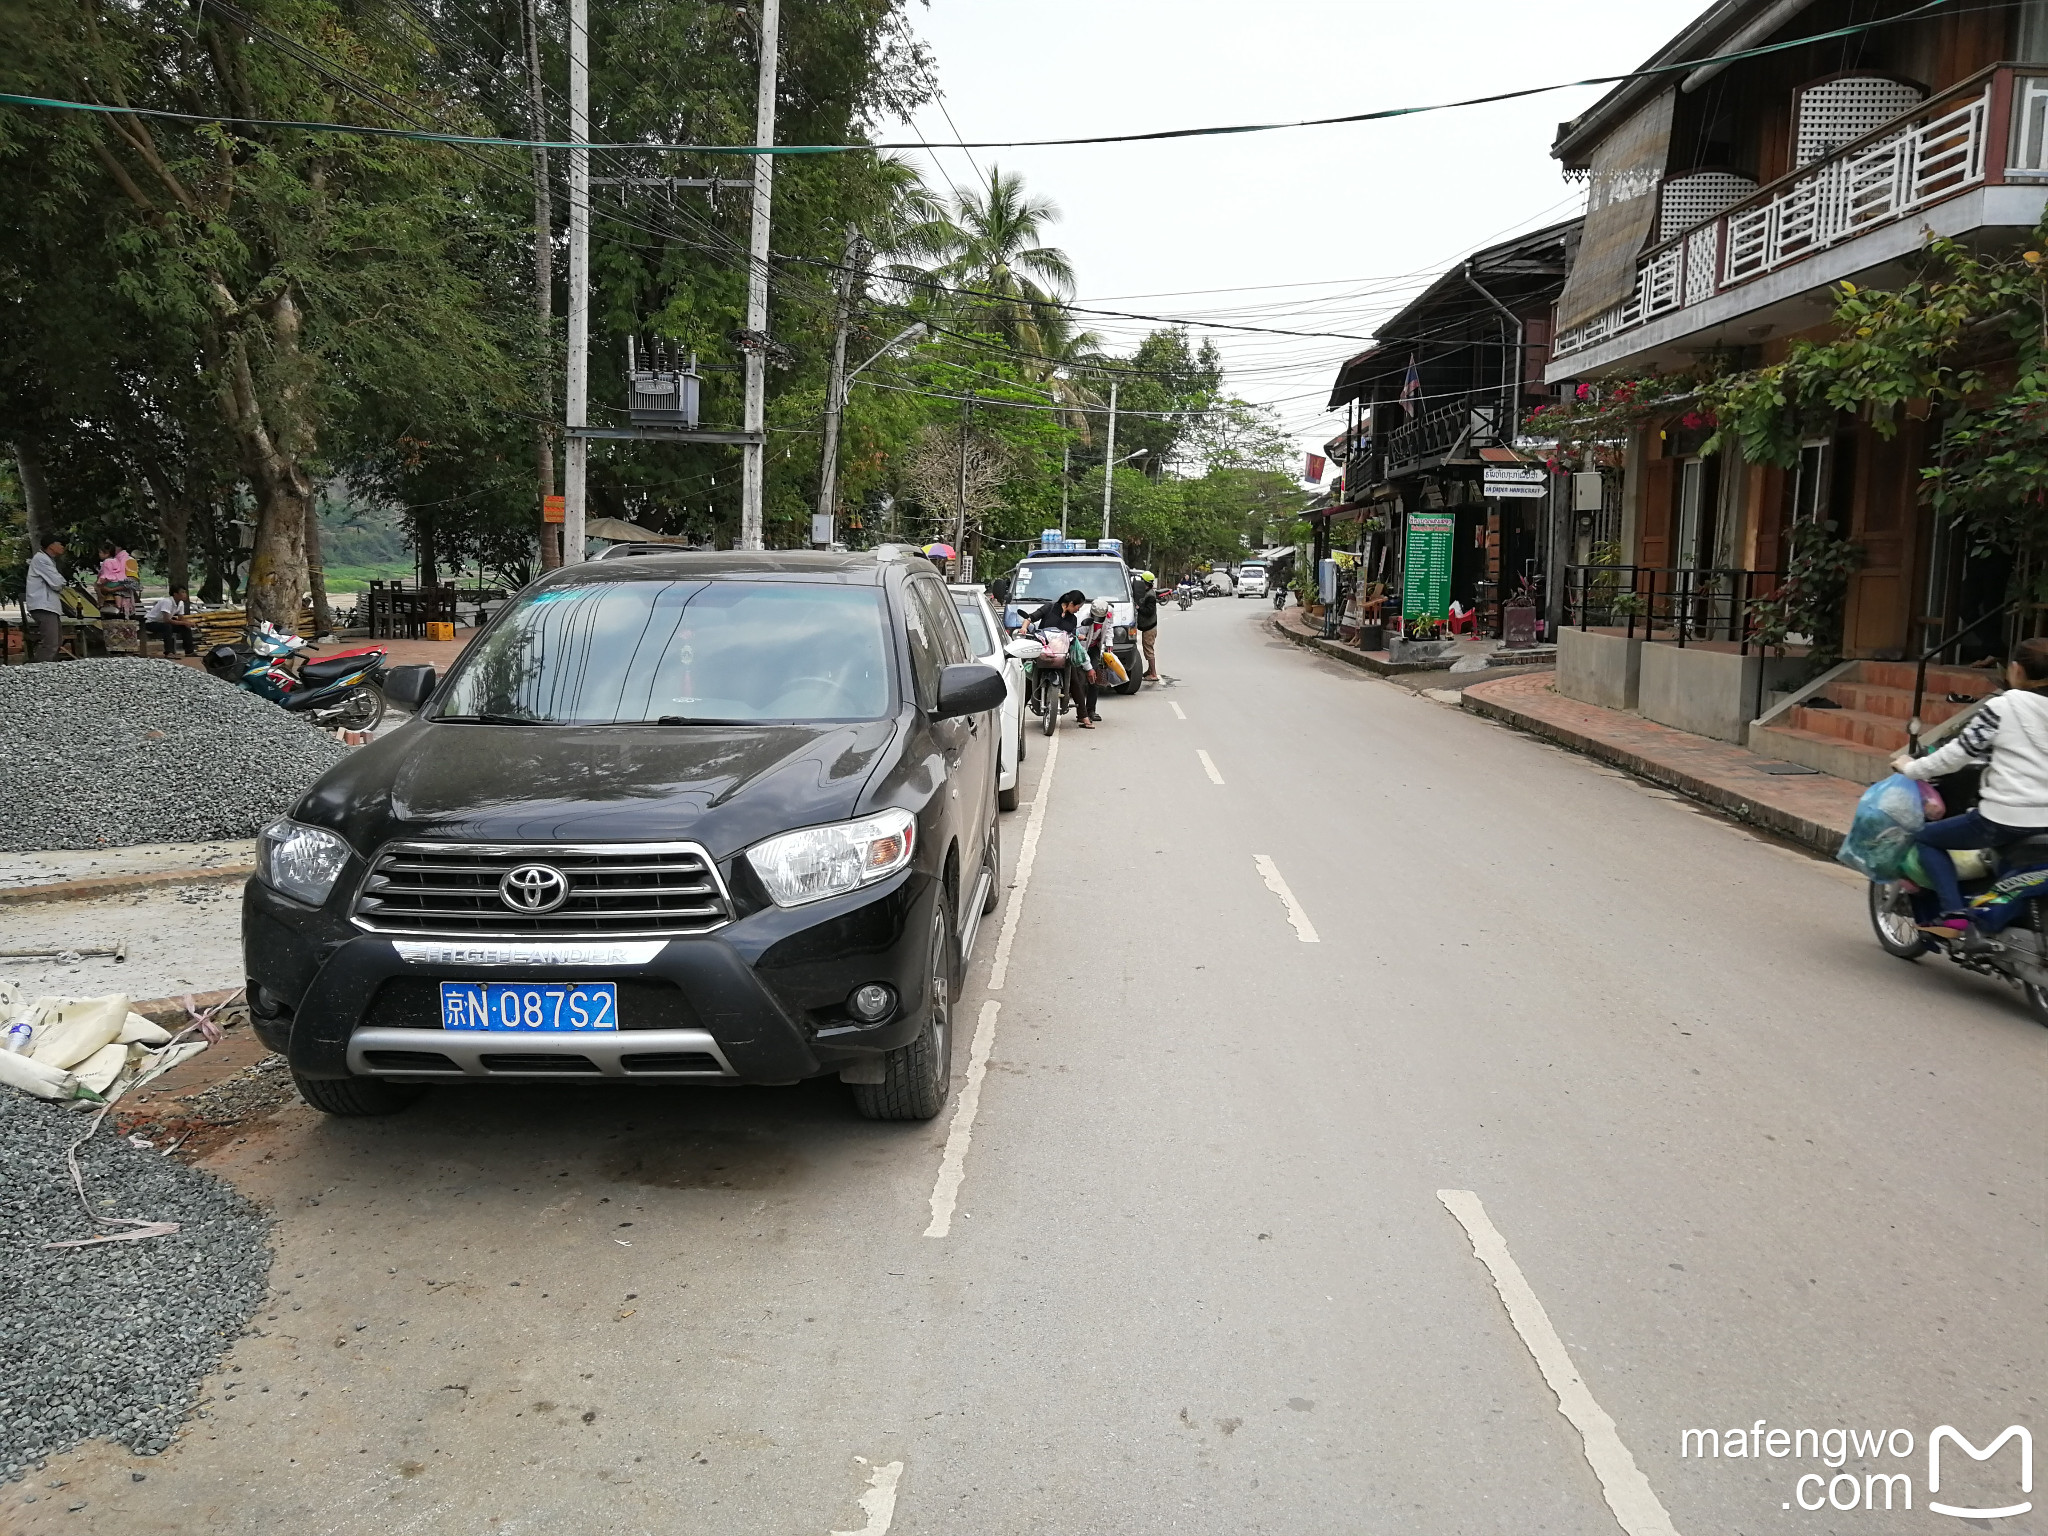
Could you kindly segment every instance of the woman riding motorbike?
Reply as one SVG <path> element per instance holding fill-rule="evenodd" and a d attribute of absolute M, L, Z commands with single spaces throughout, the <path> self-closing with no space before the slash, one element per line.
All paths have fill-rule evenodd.
<path fill-rule="evenodd" d="M 1901 753 L 1892 763 L 1895 770 L 1916 780 L 1929 781 L 1973 765 L 1983 768 L 1977 809 L 1925 825 L 1916 837 L 1920 861 L 1934 887 L 1941 911 L 1927 930 L 1936 937 L 1967 940 L 1973 930 L 1949 850 L 1998 848 L 2048 829 L 2048 638 L 2022 642 L 2007 670 L 2008 690 L 1981 703 L 1974 717 L 1954 737 L 1929 755 L 1917 758 Z"/>

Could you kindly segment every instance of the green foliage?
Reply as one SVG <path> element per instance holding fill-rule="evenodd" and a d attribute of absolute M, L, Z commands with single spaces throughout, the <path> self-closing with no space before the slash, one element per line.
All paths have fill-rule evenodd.
<path fill-rule="evenodd" d="M 1842 414 L 1858 415 L 1889 437 L 1909 415 L 1933 421 L 1933 464 L 1923 470 L 1923 494 L 1944 521 L 1963 527 L 1977 551 L 1997 550 L 2012 558 L 2015 584 L 2031 578 L 2048 598 L 2048 301 L 2048 273 L 2039 246 L 2048 240 L 2045 222 L 2032 248 L 2011 259 L 1978 254 L 1952 239 L 1930 239 L 1921 276 L 1893 291 L 1862 291 L 1845 282 L 1836 291 L 1834 340 L 1795 342 L 1784 362 L 1712 381 L 1706 392 L 1721 425 L 1715 442 L 1738 441 L 1749 461 L 1791 466 L 1805 437 L 1833 429 Z"/>
<path fill-rule="evenodd" d="M 1807 636 L 1811 671 L 1816 675 L 1840 661 L 1848 581 L 1862 563 L 1863 551 L 1841 533 L 1834 521 L 1809 521 L 1795 524 L 1790 533 L 1790 555 L 1785 579 L 1773 597 L 1749 605 L 1754 637 L 1759 644 L 1782 654 L 1790 634 Z"/>

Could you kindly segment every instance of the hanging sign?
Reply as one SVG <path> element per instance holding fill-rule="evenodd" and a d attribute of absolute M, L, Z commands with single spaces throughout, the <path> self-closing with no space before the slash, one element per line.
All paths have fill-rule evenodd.
<path fill-rule="evenodd" d="M 1451 513 L 1417 513 L 1408 516 L 1403 571 L 1403 616 L 1444 618 L 1448 615 L 1455 516 Z"/>
<path fill-rule="evenodd" d="M 1546 484 L 1515 481 L 1496 482 L 1490 479 L 1485 482 L 1483 489 L 1484 495 L 1489 498 L 1503 498 L 1540 499 L 1547 495 L 1548 489 Z"/>
<path fill-rule="evenodd" d="M 1496 482 L 1531 482 L 1540 484 L 1548 480 L 1548 472 L 1540 468 L 1519 468 L 1486 466 L 1483 470 L 1484 479 L 1490 484 Z"/>
<path fill-rule="evenodd" d="M 548 495 L 543 498 L 543 523 L 560 525 L 565 522 L 565 498 L 561 495 Z"/>

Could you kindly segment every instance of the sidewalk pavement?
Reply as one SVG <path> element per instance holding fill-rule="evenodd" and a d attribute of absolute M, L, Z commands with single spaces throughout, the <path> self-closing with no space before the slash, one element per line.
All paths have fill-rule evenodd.
<path fill-rule="evenodd" d="M 1403 686 L 1416 687 L 1415 677 L 1426 674 L 1436 678 L 1450 675 L 1456 662 L 1483 664 L 1496 675 L 1502 666 L 1552 665 L 1556 652 L 1547 646 L 1521 659 L 1518 653 L 1504 653 L 1496 640 L 1454 639 L 1455 651 L 1438 660 L 1395 662 L 1388 651 L 1362 651 L 1354 645 L 1323 637 L 1319 621 L 1309 620 L 1298 607 L 1279 611 L 1271 621 L 1276 632 L 1290 641 L 1379 676 L 1405 680 Z M 1483 675 L 1474 665 L 1458 673 L 1459 677 Z"/>
<path fill-rule="evenodd" d="M 1473 682 L 1464 687 L 1461 707 L 1587 754 L 1832 857 L 1844 838 L 1865 785 L 1813 772 L 1772 772 L 1791 767 L 1731 744 L 1676 730 L 1642 718 L 1565 698 L 1553 691 L 1554 672 L 1544 671 Z"/>

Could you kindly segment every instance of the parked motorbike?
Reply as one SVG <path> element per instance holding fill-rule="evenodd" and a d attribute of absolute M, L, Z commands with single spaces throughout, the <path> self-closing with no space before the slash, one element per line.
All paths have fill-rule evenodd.
<path fill-rule="evenodd" d="M 317 726 L 358 731 L 373 731 L 385 715 L 386 699 L 379 684 L 387 652 L 382 647 L 367 647 L 330 657 L 311 659 L 306 642 L 298 636 L 283 634 L 265 622 L 247 647 L 224 644 L 211 648 L 202 662 L 209 673 L 281 706 L 289 712 L 304 714 Z"/>
<path fill-rule="evenodd" d="M 1071 708 L 1067 673 L 1071 643 L 1063 630 L 1052 630 L 1050 642 L 1035 636 L 1024 636 L 1010 641 L 1006 648 L 1008 654 L 1026 664 L 1025 705 L 1039 720 L 1043 735 L 1055 734 L 1060 716 Z"/>
<path fill-rule="evenodd" d="M 1276 611 L 1283 609 L 1290 591 L 1286 586 L 1277 586 L 1272 593 L 1272 603 Z"/>
<path fill-rule="evenodd" d="M 1995 850 L 1959 851 L 1952 854 L 1963 895 L 1975 916 L 1975 934 L 1958 931 L 1953 938 L 1924 926 L 1940 917 L 1933 893 L 1911 878 L 1872 881 L 1869 888 L 1869 911 L 1876 938 L 1889 955 L 1910 961 L 1938 951 L 1962 969 L 2003 980 L 2019 988 L 2034 1019 L 2048 1026 L 2048 828 L 2040 834 Z M 1947 814 L 1959 814 L 1975 802 L 1975 769 L 1938 781 Z M 1919 871 L 1909 862 L 1908 876 Z"/>

